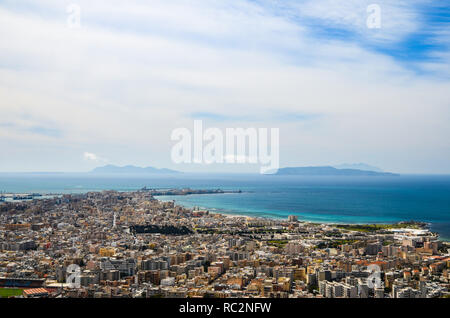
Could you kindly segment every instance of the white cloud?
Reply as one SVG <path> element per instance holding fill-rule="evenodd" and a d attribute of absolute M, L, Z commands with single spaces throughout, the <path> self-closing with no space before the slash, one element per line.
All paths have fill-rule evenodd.
<path fill-rule="evenodd" d="M 83 155 L 84 160 L 98 162 L 106 162 L 107 160 L 102 158 L 97 155 L 93 153 L 88 152 L 84 152 Z"/>
<path fill-rule="evenodd" d="M 97 161 L 98 159 L 96 155 L 92 153 L 86 152 L 84 152 L 83 156 L 85 160 L 88 160 Z"/>
<path fill-rule="evenodd" d="M 44 164 L 57 153 L 66 159 L 52 162 L 62 169 L 73 170 L 84 149 L 93 149 L 120 164 L 152 165 L 166 167 L 170 165 L 171 129 L 193 125 L 187 113 L 206 111 L 226 115 L 251 117 L 262 112 L 318 113 L 325 116 L 312 124 L 283 124 L 280 128 L 282 148 L 280 153 L 285 162 L 326 161 L 331 153 L 334 157 L 332 162 L 362 161 L 375 152 L 384 153 L 385 157 L 376 162 L 366 161 L 387 169 L 402 169 L 404 152 L 411 154 L 405 169 L 425 171 L 434 158 L 448 156 L 449 82 L 430 77 L 420 77 L 387 56 L 369 51 L 357 43 L 334 39 L 316 39 L 309 24 L 298 18 L 303 17 L 326 20 L 356 31 L 365 21 L 365 7 L 360 17 L 356 1 L 330 3 L 326 13 L 312 1 L 306 1 L 299 11 L 273 12 L 267 7 L 245 1 L 153 1 L 149 4 L 141 1 L 79 1 L 82 10 L 81 29 L 68 29 L 66 23 L 66 6 L 70 1 L 21 1 L 39 9 L 32 11 L 18 10 L 17 1 L 8 1 L 0 11 L 0 95 L 2 116 L 14 121 L 25 113 L 40 121 L 53 123 L 62 130 L 64 138 L 45 140 L 52 147 L 42 159 L 34 152 L 28 156 L 36 156 L 35 164 Z M 386 25 L 382 41 L 393 41 L 409 34 L 417 28 L 417 19 L 402 3 L 382 19 Z M 6 129 L 0 129 L 0 142 L 8 145 L 11 155 L 0 158 L 0 163 L 7 169 L 20 169 L 13 143 L 19 140 L 26 147 L 28 137 Z M 264 127 L 273 127 L 269 120 L 259 124 Z M 356 160 L 347 157 L 350 152 Z M 450 169 L 440 165 L 439 169 Z"/>

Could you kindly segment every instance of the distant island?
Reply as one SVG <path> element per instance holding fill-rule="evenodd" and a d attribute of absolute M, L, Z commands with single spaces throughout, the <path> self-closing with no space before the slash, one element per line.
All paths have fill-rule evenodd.
<path fill-rule="evenodd" d="M 398 176 L 398 174 L 391 173 L 387 172 L 381 172 L 364 170 L 354 169 L 338 169 L 334 167 L 328 166 L 318 166 L 316 167 L 294 167 L 280 168 L 276 174 L 277 175 L 291 175 L 314 176 Z"/>
<path fill-rule="evenodd" d="M 160 168 L 148 167 L 139 167 L 131 165 L 124 166 L 106 165 L 107 166 L 97 167 L 89 173 L 102 174 L 176 174 L 181 172 L 174 170 L 164 168 L 158 169 Z"/>
<path fill-rule="evenodd" d="M 352 169 L 368 171 L 383 172 L 385 172 L 383 170 L 377 167 L 363 163 L 343 163 L 345 164 L 335 165 L 333 166 L 334 168 L 339 169 Z"/>

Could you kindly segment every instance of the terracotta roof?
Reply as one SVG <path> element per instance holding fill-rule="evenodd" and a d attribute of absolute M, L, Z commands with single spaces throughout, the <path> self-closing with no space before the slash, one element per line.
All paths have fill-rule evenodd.
<path fill-rule="evenodd" d="M 49 293 L 48 290 L 47 290 L 43 288 L 34 288 L 32 289 L 27 289 L 23 291 L 26 295 L 45 294 L 47 294 Z"/>
<path fill-rule="evenodd" d="M 376 262 L 371 262 L 371 264 L 386 265 L 387 265 L 387 262 L 383 261 L 374 261 Z"/>

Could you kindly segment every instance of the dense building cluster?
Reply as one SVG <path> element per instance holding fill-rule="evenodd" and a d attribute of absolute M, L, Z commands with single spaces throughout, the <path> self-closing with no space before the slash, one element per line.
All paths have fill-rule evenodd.
<path fill-rule="evenodd" d="M 294 216 L 281 220 L 220 215 L 196 209 L 189 209 L 156 200 L 151 192 L 145 190 L 134 192 L 121 192 L 109 191 L 57 196 L 45 199 L 0 203 L 0 288 L 23 288 L 23 297 L 270 297 L 393 298 L 445 297 L 449 295 L 450 259 L 447 244 L 439 241 L 436 234 L 413 222 L 390 227 L 348 226 L 301 222 Z"/>

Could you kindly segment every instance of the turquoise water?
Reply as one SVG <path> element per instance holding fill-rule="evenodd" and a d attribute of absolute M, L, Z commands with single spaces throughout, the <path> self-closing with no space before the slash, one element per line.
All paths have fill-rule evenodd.
<path fill-rule="evenodd" d="M 323 222 L 352 223 L 387 223 L 410 220 L 424 221 L 432 224 L 431 229 L 440 233 L 443 238 L 450 239 L 450 176 L 416 176 L 384 177 L 314 177 L 247 175 L 180 175 L 145 177 L 127 176 L 100 177 L 86 174 L 32 175 L 0 174 L 0 190 L 11 192 L 69 193 L 105 190 L 133 191 L 146 186 L 150 188 L 181 188 L 186 187 L 207 189 L 218 188 L 229 190 L 243 190 L 238 194 L 224 194 L 159 197 L 165 200 L 176 200 L 179 204 L 191 207 L 197 206 L 224 213 L 279 218 L 284 218 L 292 214 L 298 215 L 300 220 Z"/>

